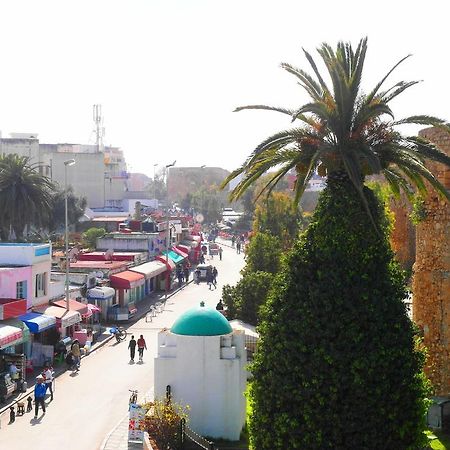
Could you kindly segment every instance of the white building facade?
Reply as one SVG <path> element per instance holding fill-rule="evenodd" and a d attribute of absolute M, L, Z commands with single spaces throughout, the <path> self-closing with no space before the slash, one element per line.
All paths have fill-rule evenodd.
<path fill-rule="evenodd" d="M 158 336 L 158 354 L 155 360 L 155 398 L 163 398 L 169 385 L 173 401 L 182 405 L 189 405 L 189 426 L 200 435 L 231 440 L 238 440 L 245 421 L 245 400 L 244 393 L 246 386 L 246 352 L 244 344 L 244 331 L 233 330 L 222 314 L 210 308 L 201 306 L 185 312 L 174 324 L 171 330 L 162 330 Z"/>

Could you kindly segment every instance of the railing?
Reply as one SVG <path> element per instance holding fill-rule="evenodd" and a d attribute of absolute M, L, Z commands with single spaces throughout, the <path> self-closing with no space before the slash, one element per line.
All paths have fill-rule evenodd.
<path fill-rule="evenodd" d="M 209 441 L 205 438 L 195 432 L 186 425 L 185 419 L 182 419 L 180 424 L 181 430 L 181 437 L 182 441 L 181 444 L 181 448 L 184 448 L 188 440 L 190 443 L 195 445 L 197 449 L 210 450 L 218 450 L 218 449 L 213 442 Z"/>

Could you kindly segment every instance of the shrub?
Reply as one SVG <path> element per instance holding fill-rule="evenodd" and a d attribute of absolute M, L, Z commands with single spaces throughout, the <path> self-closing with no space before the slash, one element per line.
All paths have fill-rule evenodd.
<path fill-rule="evenodd" d="M 397 450 L 422 448 L 427 389 L 422 372 L 423 355 L 415 346 L 413 326 L 406 314 L 404 276 L 394 259 L 388 242 L 387 229 L 388 223 L 378 202 L 369 189 L 364 189 L 376 228 L 348 178 L 329 181 L 321 196 L 311 224 L 295 245 L 282 267 L 263 309 L 263 320 L 259 327 L 260 339 L 252 370 L 254 376 L 251 392 L 254 408 L 250 424 L 252 447 L 259 450 L 296 449 L 359 449 L 378 449 Z"/>
<path fill-rule="evenodd" d="M 179 404 L 160 399 L 157 399 L 142 406 L 147 410 L 143 425 L 143 428 L 156 443 L 160 450 L 175 450 L 180 448 L 181 438 L 180 434 L 181 430 L 181 419 L 187 420 L 187 406 L 184 407 Z"/>

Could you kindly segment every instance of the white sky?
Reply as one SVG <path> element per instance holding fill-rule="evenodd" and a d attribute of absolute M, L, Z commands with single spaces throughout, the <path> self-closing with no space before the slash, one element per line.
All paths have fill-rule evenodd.
<path fill-rule="evenodd" d="M 153 164 L 165 165 L 177 159 L 177 166 L 218 166 L 230 170 L 237 168 L 260 141 L 274 132 L 291 126 L 288 117 L 275 112 L 255 111 L 231 112 L 236 106 L 256 103 L 295 108 L 308 100 L 294 78 L 278 67 L 282 61 L 310 70 L 301 52 L 302 46 L 314 54 L 315 48 L 325 41 L 333 45 L 339 40 L 352 41 L 355 46 L 361 37 L 369 36 L 369 48 L 363 85 L 368 91 L 403 55 L 414 54 L 394 74 L 387 86 L 397 81 L 423 79 L 423 83 L 405 92 L 392 105 L 397 118 L 415 114 L 430 114 L 450 120 L 449 59 L 448 1 L 419 2 L 323 0 L 319 2 L 246 0 L 76 0 L 71 1 L 23 0 L 1 0 L 0 5 L 0 47 L 2 56 L 0 66 L 0 129 L 6 138 L 10 132 L 38 132 L 41 143 L 94 143 L 92 104 L 102 104 L 106 132 L 105 143 L 123 148 L 131 171 L 153 175 Z"/>

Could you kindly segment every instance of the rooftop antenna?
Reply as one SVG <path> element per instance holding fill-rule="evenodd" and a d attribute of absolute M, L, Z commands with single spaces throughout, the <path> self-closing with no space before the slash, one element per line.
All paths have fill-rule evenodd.
<path fill-rule="evenodd" d="M 105 134 L 105 129 L 103 126 L 102 108 L 100 104 L 95 104 L 97 105 L 93 105 L 93 120 L 95 125 L 96 141 L 97 152 L 100 152 L 103 147 L 103 138 Z"/>

